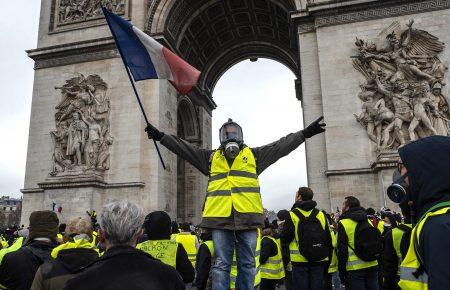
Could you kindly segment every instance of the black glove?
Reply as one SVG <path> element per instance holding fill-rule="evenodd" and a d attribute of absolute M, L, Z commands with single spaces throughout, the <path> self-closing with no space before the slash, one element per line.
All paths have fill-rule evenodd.
<path fill-rule="evenodd" d="M 164 133 L 160 131 L 152 125 L 151 124 L 147 124 L 147 126 L 145 129 L 146 133 L 147 131 L 148 137 L 149 139 L 153 139 L 157 141 L 160 141 L 164 135 Z"/>
<path fill-rule="evenodd" d="M 322 116 L 319 118 L 302 131 L 303 135 L 305 138 L 309 138 L 317 134 L 324 132 L 326 124 L 325 123 L 321 123 L 324 117 Z"/>

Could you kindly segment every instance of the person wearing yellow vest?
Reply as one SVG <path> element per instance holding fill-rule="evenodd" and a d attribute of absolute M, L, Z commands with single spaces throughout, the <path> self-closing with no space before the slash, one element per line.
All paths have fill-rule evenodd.
<path fill-rule="evenodd" d="M 308 138 L 325 131 L 325 124 L 321 123 L 323 116 L 302 131 L 286 136 L 277 141 L 262 147 L 250 148 L 244 144 L 242 128 L 235 122 L 231 120 L 223 124 L 219 132 L 221 146 L 216 150 L 200 149 L 173 135 L 166 135 L 150 124 L 145 129 L 149 138 L 160 142 L 165 147 L 190 163 L 209 178 L 203 210 L 203 217 L 200 227 L 211 229 L 216 252 L 216 260 L 212 270 L 213 290 L 220 290 L 227 289 L 230 284 L 230 272 L 234 248 L 236 244 L 238 267 L 237 287 L 241 290 L 249 290 L 253 288 L 255 272 L 255 262 L 254 258 L 257 238 L 256 229 L 263 226 L 263 211 L 258 176 L 271 165 L 294 150 Z"/>
<path fill-rule="evenodd" d="M 212 235 L 210 229 L 201 229 L 201 235 L 200 237 L 202 242 L 197 253 L 195 270 L 196 270 L 195 286 L 197 290 L 202 290 L 211 289 L 211 268 L 213 264 L 215 248 L 212 239 Z"/>
<path fill-rule="evenodd" d="M 411 241 L 406 255 L 400 267 L 400 280 L 399 285 L 402 290 L 420 290 L 424 289 L 435 290 L 448 289 L 450 273 L 450 202 L 450 138 L 445 136 L 430 136 L 410 143 L 398 149 L 400 157 L 398 167 L 393 176 L 394 183 L 388 187 L 387 194 L 391 200 L 398 203 L 407 202 L 411 209 L 412 222 L 416 225 L 411 233 Z"/>
<path fill-rule="evenodd" d="M 326 275 L 332 252 L 332 243 L 330 229 L 324 213 L 316 208 L 317 204 L 313 199 L 314 193 L 309 187 L 300 187 L 296 194 L 296 201 L 284 223 L 280 236 L 283 243 L 289 243 L 290 255 L 290 259 L 292 264 L 293 284 L 293 289 L 300 290 L 319 290 L 323 289 L 324 282 Z"/>
<path fill-rule="evenodd" d="M 398 284 L 400 277 L 400 265 L 406 255 L 407 250 L 409 247 L 410 235 L 412 227 L 411 222 L 410 209 L 406 201 L 399 204 L 405 222 L 399 224 L 390 230 L 385 234 L 383 252 L 383 290 L 400 290 Z"/>
<path fill-rule="evenodd" d="M 195 267 L 195 263 L 196 259 L 197 251 L 199 247 L 199 243 L 196 235 L 191 234 L 190 230 L 190 226 L 189 223 L 184 222 L 186 223 L 182 223 L 181 228 L 182 232 L 177 235 L 176 234 L 175 240 L 176 242 L 182 244 L 186 251 L 190 261 L 191 261 L 193 267 Z"/>
<path fill-rule="evenodd" d="M 271 224 L 268 224 L 262 232 L 261 249 L 259 261 L 260 261 L 260 267 L 261 277 L 260 290 L 275 290 L 277 285 L 285 276 L 284 267 L 282 257 L 281 246 L 281 242 L 275 230 Z"/>
<path fill-rule="evenodd" d="M 92 236 L 93 228 L 90 220 L 81 218 L 77 218 L 69 222 L 65 228 L 63 240 L 64 243 L 54 248 L 51 253 L 52 260 L 41 265 L 37 271 L 30 290 L 58 290 L 63 289 L 67 281 L 76 275 L 79 270 L 97 260 L 99 256 L 99 251 L 92 245 Z"/>
<path fill-rule="evenodd" d="M 135 247 L 149 254 L 153 257 L 170 266 L 176 269 L 185 284 L 194 281 L 195 274 L 194 269 L 183 245 L 170 239 L 171 231 L 171 220 L 169 215 L 163 211 L 156 211 L 146 215 L 144 223 L 144 228 L 147 239 L 146 241 L 142 241 Z"/>
<path fill-rule="evenodd" d="M 366 227 L 369 226 L 377 236 L 381 254 L 381 238 L 379 233 L 368 220 L 366 211 L 361 207 L 358 198 L 351 196 L 347 196 L 343 204 L 342 214 L 338 224 L 337 244 L 338 252 L 338 268 L 341 281 L 345 285 L 347 290 L 379 290 L 378 275 L 378 263 L 376 258 L 371 261 L 364 261 L 360 252 L 357 256 L 356 237 L 358 224 L 367 223 Z"/>
<path fill-rule="evenodd" d="M 29 234 L 26 240 L 20 249 L 7 253 L 3 258 L 0 268 L 0 284 L 9 289 L 30 289 L 32 283 L 37 270 L 42 263 L 51 259 L 50 253 L 57 244 L 57 237 L 59 220 L 55 212 L 47 210 L 45 211 L 35 211 L 30 214 L 29 221 Z"/>

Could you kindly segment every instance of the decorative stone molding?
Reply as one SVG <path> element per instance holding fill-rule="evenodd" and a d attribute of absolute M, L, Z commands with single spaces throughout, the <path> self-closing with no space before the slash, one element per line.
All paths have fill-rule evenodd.
<path fill-rule="evenodd" d="M 113 183 L 109 183 L 96 180 L 86 180 L 84 181 L 62 181 L 44 182 L 38 184 L 39 188 L 28 188 L 19 190 L 24 194 L 41 193 L 48 189 L 60 189 L 73 188 L 86 187 L 105 188 L 109 189 L 110 188 L 124 188 L 137 187 L 141 188 L 145 187 L 145 182 L 133 182 Z"/>
<path fill-rule="evenodd" d="M 313 31 L 319 27 L 323 27 L 351 23 L 398 16 L 407 15 L 450 8 L 450 0 L 444 0 L 408 1 L 402 0 L 380 1 L 350 1 L 331 4 L 331 1 L 322 1 L 326 4 L 317 3 L 313 5 L 309 4 L 306 10 L 297 12 L 291 14 L 291 18 L 295 21 L 299 21 L 300 19 L 311 18 L 312 23 L 303 23 L 298 25 L 298 33 L 305 33 Z"/>
<path fill-rule="evenodd" d="M 120 56 L 116 48 L 114 41 L 111 36 L 107 38 L 84 41 L 68 44 L 54 46 L 30 50 L 27 50 L 28 56 L 35 61 L 34 69 L 38 69 L 47 68 L 72 64 L 93 61 L 119 57 Z"/>
<path fill-rule="evenodd" d="M 49 34 L 54 33 L 73 30 L 102 25 L 106 24 L 100 5 L 102 4 L 115 13 L 129 19 L 129 0 L 56 0 L 52 0 L 50 20 Z"/>

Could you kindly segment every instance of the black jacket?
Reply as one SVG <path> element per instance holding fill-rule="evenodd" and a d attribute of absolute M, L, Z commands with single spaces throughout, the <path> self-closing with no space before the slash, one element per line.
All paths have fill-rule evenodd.
<path fill-rule="evenodd" d="M 257 165 L 257 174 L 260 174 L 271 165 L 294 150 L 303 143 L 305 139 L 301 131 L 287 135 L 279 140 L 264 146 L 251 148 L 252 153 L 255 157 Z M 169 135 L 165 135 L 161 140 L 161 144 L 194 166 L 202 173 L 208 177 L 210 168 L 210 158 L 214 150 L 196 148 L 187 142 L 175 136 Z M 254 213 L 239 213 L 233 209 L 232 213 L 230 217 L 222 218 L 203 218 L 201 225 L 204 228 L 211 228 L 231 230 L 246 230 L 259 228 L 263 226 L 263 215 Z"/>
<path fill-rule="evenodd" d="M 283 225 L 280 235 L 280 239 L 283 244 L 288 245 L 291 241 L 295 239 L 295 226 L 292 220 L 290 214 L 286 219 Z M 326 265 L 330 263 L 332 253 L 331 249 L 332 241 L 330 230 L 326 219 L 325 217 L 326 224 L 327 222 L 325 229 L 326 231 L 328 244 L 330 245 L 329 261 L 323 262 L 308 262 L 304 263 L 292 262 L 293 267 L 294 266 L 317 265 L 324 264 Z M 311 200 L 309 201 L 299 201 L 295 203 L 292 207 L 292 209 L 298 208 L 305 211 L 309 211 L 314 209 L 317 205 L 316 201 Z"/>
<path fill-rule="evenodd" d="M 71 278 L 84 267 L 90 264 L 99 258 L 98 252 L 92 249 L 76 248 L 70 249 L 61 250 L 55 260 L 49 261 L 41 265 L 36 274 L 33 282 L 31 290 L 58 290 L 63 288 L 68 280 Z"/>
<path fill-rule="evenodd" d="M 86 290 L 96 290 L 100 289 L 109 290 L 118 290 L 129 289 L 138 290 L 142 289 L 169 290 L 180 290 L 186 288 L 178 272 L 173 268 L 160 262 L 144 252 L 129 246 L 117 246 L 110 249 L 100 258 L 75 277 L 68 281 L 64 289 L 69 290 L 81 289 Z"/>
<path fill-rule="evenodd" d="M 195 281 L 196 289 L 199 290 L 204 290 L 207 288 L 208 280 L 210 277 L 210 272 L 212 264 L 212 257 L 210 252 L 206 244 L 202 243 L 199 248 L 197 253 L 196 260 L 196 276 Z"/>
<path fill-rule="evenodd" d="M 263 236 L 261 241 L 261 245 L 260 258 L 259 260 L 261 265 L 266 263 L 270 257 L 272 257 L 278 254 L 278 250 L 277 246 L 275 242 L 269 238 L 265 236 Z"/>
<path fill-rule="evenodd" d="M 0 266 L 0 283 L 9 289 L 22 290 L 29 290 L 32 284 L 36 272 L 41 264 L 51 259 L 50 254 L 52 250 L 56 245 L 50 242 L 38 241 L 32 241 L 15 252 L 9 253 L 5 255 Z"/>
<path fill-rule="evenodd" d="M 338 226 L 337 248 L 338 266 L 339 274 L 342 281 L 345 285 L 347 282 L 347 275 L 346 266 L 348 259 L 348 243 L 349 243 L 347 235 L 344 228 L 339 221 Z M 364 208 L 360 207 L 354 207 L 356 208 L 351 208 L 340 217 L 340 220 L 346 219 L 348 218 L 352 220 L 357 222 L 364 221 L 368 220 L 366 212 Z M 371 268 L 377 268 L 377 266 L 363 270 L 374 270 Z"/>
<path fill-rule="evenodd" d="M 413 142 L 399 149 L 400 156 L 408 172 L 408 177 L 410 185 L 408 189 L 411 194 L 416 214 L 416 221 L 432 207 L 442 202 L 450 201 L 450 138 L 442 136 L 431 136 Z M 450 275 L 450 215 L 446 214 L 429 219 L 425 224 L 422 230 L 419 243 L 422 247 L 418 250 L 422 253 L 425 270 L 428 275 L 428 286 L 430 290 L 448 289 L 448 283 Z"/>
<path fill-rule="evenodd" d="M 385 234 L 384 238 L 383 257 L 382 255 L 383 265 L 383 290 L 389 290 L 400 289 L 397 284 L 399 280 L 398 271 L 398 259 L 396 251 L 393 244 L 392 230 L 388 230 Z"/>

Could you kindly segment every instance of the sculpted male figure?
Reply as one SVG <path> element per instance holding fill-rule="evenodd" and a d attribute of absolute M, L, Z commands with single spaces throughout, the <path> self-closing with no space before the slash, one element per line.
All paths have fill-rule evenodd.
<path fill-rule="evenodd" d="M 384 85 L 376 77 L 376 81 L 378 88 L 378 90 L 388 98 L 391 99 L 395 109 L 394 121 L 385 128 L 383 135 L 383 142 L 382 147 L 386 148 L 389 142 L 390 132 L 394 129 L 396 133 L 401 145 L 406 143 L 402 130 L 402 126 L 404 122 L 409 122 L 412 118 L 412 113 L 411 106 L 409 102 L 410 90 L 405 87 L 402 83 L 397 81 L 394 85 L 394 91 L 392 92 L 386 89 Z"/>
<path fill-rule="evenodd" d="M 432 112 L 435 116 L 437 113 L 432 105 L 431 100 L 427 96 L 427 91 L 425 87 L 421 87 L 418 91 L 414 93 L 412 101 L 414 113 L 413 118 L 408 129 L 411 141 L 417 140 L 417 136 L 415 133 L 416 128 L 422 123 L 426 128 L 432 132 L 432 135 L 438 135 L 430 120 L 427 114 L 425 107 L 426 105 Z"/>
<path fill-rule="evenodd" d="M 78 112 L 72 113 L 73 120 L 69 126 L 68 133 L 68 139 L 67 150 L 66 154 L 69 156 L 74 156 L 74 165 L 82 165 L 82 154 L 84 150 L 86 144 L 86 140 L 88 133 L 88 128 L 86 124 L 81 120 L 80 121 L 80 116 Z"/>

